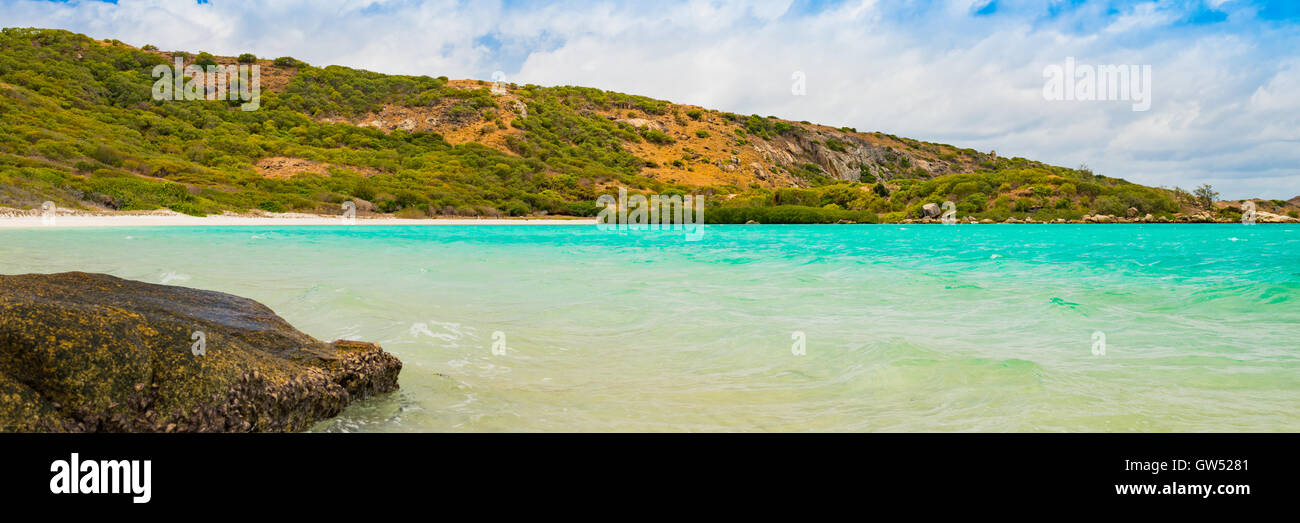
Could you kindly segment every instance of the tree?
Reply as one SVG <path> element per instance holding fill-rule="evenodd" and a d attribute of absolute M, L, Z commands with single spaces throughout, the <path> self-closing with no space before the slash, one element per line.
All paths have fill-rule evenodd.
<path fill-rule="evenodd" d="M 1209 184 L 1203 184 L 1194 190 L 1193 194 L 1198 204 L 1203 210 L 1211 210 L 1214 201 L 1219 197 L 1219 193 L 1213 190 L 1212 186 Z"/>

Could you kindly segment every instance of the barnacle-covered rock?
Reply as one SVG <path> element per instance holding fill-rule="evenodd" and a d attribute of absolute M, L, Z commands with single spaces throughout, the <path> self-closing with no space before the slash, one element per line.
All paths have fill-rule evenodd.
<path fill-rule="evenodd" d="M 338 414 L 350 401 L 395 390 L 402 362 L 375 344 L 349 341 L 322 342 L 297 330 L 261 303 L 224 293 L 145 283 L 100 274 L 74 273 L 0 276 L 0 431 L 226 432 L 231 431 L 298 431 Z"/>

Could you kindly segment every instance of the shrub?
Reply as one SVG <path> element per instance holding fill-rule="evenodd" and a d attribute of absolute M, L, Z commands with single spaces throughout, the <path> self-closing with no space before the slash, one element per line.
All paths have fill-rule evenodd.
<path fill-rule="evenodd" d="M 751 221 L 766 224 L 821 224 L 836 223 L 840 221 L 850 221 L 858 223 L 876 223 L 877 219 L 875 215 L 868 212 L 816 207 L 794 206 L 777 206 L 773 207 L 725 207 L 705 210 L 704 216 L 706 223 L 719 224 L 742 224 Z"/>
<path fill-rule="evenodd" d="M 833 204 L 841 207 L 848 207 L 852 201 L 856 200 L 860 196 L 861 191 L 855 188 L 842 184 L 836 184 L 822 189 L 822 197 L 821 201 L 827 204 Z"/>
<path fill-rule="evenodd" d="M 686 112 L 688 117 L 694 120 L 700 120 L 703 112 L 699 109 L 692 109 Z"/>
<path fill-rule="evenodd" d="M 673 144 L 676 141 L 668 134 L 662 131 L 646 127 L 641 129 L 640 134 L 647 141 L 659 145 Z"/>
<path fill-rule="evenodd" d="M 104 164 L 116 167 L 120 167 L 124 160 L 123 154 L 111 147 L 101 144 L 96 147 L 88 156 Z"/>
<path fill-rule="evenodd" d="M 254 54 L 248 53 L 243 53 L 237 57 L 237 62 L 244 64 L 252 64 L 257 62 L 257 58 Z"/>
<path fill-rule="evenodd" d="M 988 197 L 982 193 L 973 193 L 961 200 L 961 204 L 965 205 L 967 209 L 964 212 L 971 214 L 984 211 Z"/>
<path fill-rule="evenodd" d="M 699 129 L 701 130 L 697 130 L 695 134 L 700 138 L 707 138 L 711 135 L 710 134 L 707 130 Z"/>
<path fill-rule="evenodd" d="M 503 210 L 510 216 L 524 216 L 530 213 L 531 211 L 530 207 L 521 200 L 516 199 L 507 203 Z"/>
<path fill-rule="evenodd" d="M 804 189 L 790 188 L 782 188 L 777 190 L 774 196 L 774 204 L 779 206 L 784 205 L 791 205 L 815 207 L 820 206 L 821 202 L 821 197 L 816 191 Z"/>
<path fill-rule="evenodd" d="M 980 185 L 976 182 L 972 181 L 958 183 L 952 187 L 951 193 L 960 198 L 977 193 L 980 189 Z"/>
<path fill-rule="evenodd" d="M 214 66 L 218 65 L 213 55 L 206 52 L 200 52 L 195 58 L 194 64 L 203 67 Z"/>
<path fill-rule="evenodd" d="M 300 67 L 306 65 L 305 63 L 298 60 L 294 58 L 288 56 L 276 58 L 273 62 L 273 64 L 278 67 Z"/>
<path fill-rule="evenodd" d="M 1122 216 L 1126 214 L 1127 208 L 1123 203 L 1113 196 L 1105 195 L 1095 199 L 1092 205 L 1092 209 L 1097 213 L 1118 216 Z"/>

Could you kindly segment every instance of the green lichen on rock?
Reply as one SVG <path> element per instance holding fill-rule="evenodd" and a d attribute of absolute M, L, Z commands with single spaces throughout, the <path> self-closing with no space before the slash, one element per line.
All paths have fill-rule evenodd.
<path fill-rule="evenodd" d="M 396 389 L 401 362 L 375 344 L 346 341 L 326 343 L 298 331 L 264 305 L 229 294 L 126 280 L 106 275 L 73 272 L 47 275 L 0 276 L 0 431 L 297 431 L 338 413 L 351 401 Z M 193 355 L 194 333 L 204 333 L 204 355 Z"/>

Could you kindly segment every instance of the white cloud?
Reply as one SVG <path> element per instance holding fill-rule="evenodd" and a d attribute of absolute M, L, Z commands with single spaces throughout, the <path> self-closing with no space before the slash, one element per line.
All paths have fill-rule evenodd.
<path fill-rule="evenodd" d="M 384 72 L 484 78 L 502 69 L 511 81 L 592 86 L 721 109 L 874 130 L 1065 165 L 1090 164 L 1096 171 L 1146 184 L 1191 186 L 1211 182 L 1227 197 L 1262 196 L 1285 199 L 1300 193 L 1300 64 L 1297 31 L 1256 21 L 1246 2 L 1218 2 L 1210 5 L 1231 11 L 1224 28 L 1168 27 L 1187 16 L 1177 4 L 1137 2 L 1112 17 L 1093 3 L 1046 18 L 1039 2 L 1003 0 L 994 16 L 972 17 L 986 1 L 953 0 L 928 9 L 918 4 L 851 0 L 812 14 L 791 12 L 804 7 L 789 0 L 598 3 L 569 2 L 507 7 L 498 2 L 415 1 L 283 0 L 253 7 L 237 2 L 190 3 L 155 0 L 122 0 L 118 3 L 0 1 L 0 26 L 58 27 L 141 45 L 225 54 L 291 55 L 318 65 L 339 64 Z M 1082 64 L 1152 65 L 1154 102 L 1149 112 L 1132 112 L 1130 102 L 1049 102 L 1042 99 L 1043 69 L 1070 56 Z M 808 96 L 791 96 L 791 72 L 806 72 Z"/>

